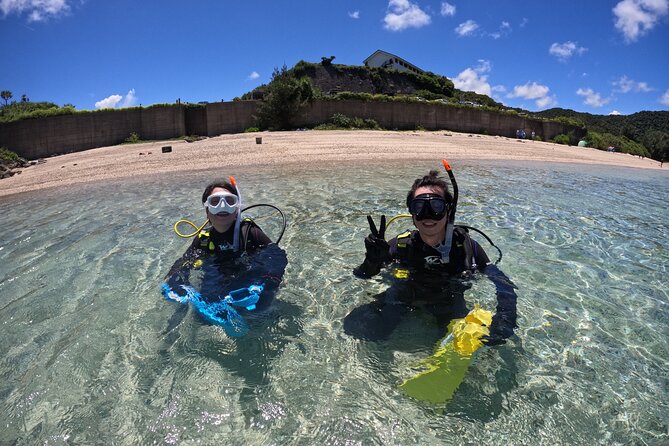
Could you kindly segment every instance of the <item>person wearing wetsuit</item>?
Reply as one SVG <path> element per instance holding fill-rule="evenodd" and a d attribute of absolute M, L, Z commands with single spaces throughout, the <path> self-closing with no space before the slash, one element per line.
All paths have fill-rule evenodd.
<path fill-rule="evenodd" d="M 386 223 L 383 215 L 378 231 L 371 217 L 368 217 L 371 233 L 365 240 L 366 255 L 362 264 L 353 271 L 356 277 L 366 279 L 376 275 L 386 266 L 394 277 L 393 286 L 375 297 L 374 301 L 354 309 L 344 320 L 344 329 L 349 335 L 368 340 L 386 339 L 398 323 L 410 312 L 420 308 L 435 316 L 440 327 L 445 327 L 452 319 L 465 317 L 469 311 L 464 298 L 465 291 L 471 287 L 471 279 L 477 271 L 487 276 L 496 285 L 497 307 L 490 329 L 490 335 L 484 340 L 490 345 L 504 343 L 516 326 L 516 299 L 515 286 L 508 277 L 491 262 L 483 248 L 469 236 L 467 228 L 453 224 L 457 199 L 457 185 L 448 166 L 445 162 L 456 196 L 450 193 L 446 182 L 434 171 L 416 180 L 407 195 L 406 203 L 416 229 L 400 235 L 387 242 L 384 238 Z"/>
<path fill-rule="evenodd" d="M 245 297 L 250 293 L 256 293 L 257 300 L 249 309 L 263 309 L 269 305 L 280 283 L 287 264 L 286 253 L 267 236 L 255 222 L 241 217 L 241 200 L 236 183 L 225 181 L 218 181 L 208 185 L 202 194 L 202 200 L 210 226 L 199 231 L 192 243 L 180 259 L 175 262 L 166 276 L 166 281 L 163 285 L 163 292 L 166 298 L 180 302 L 184 302 L 195 299 L 201 305 L 197 307 L 205 317 L 215 323 L 228 316 L 222 308 L 229 310 L 228 306 L 214 306 L 222 299 L 233 295 L 237 291 L 245 291 Z M 200 288 L 202 295 L 191 286 L 191 274 L 198 269 L 202 271 Z"/>

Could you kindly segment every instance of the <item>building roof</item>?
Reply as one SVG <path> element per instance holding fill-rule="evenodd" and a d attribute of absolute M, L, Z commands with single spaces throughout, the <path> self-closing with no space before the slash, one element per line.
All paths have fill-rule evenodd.
<path fill-rule="evenodd" d="M 399 60 L 421 73 L 425 72 L 424 71 L 413 64 L 402 58 L 386 51 L 380 50 L 376 50 L 376 51 L 366 58 L 363 62 L 364 65 L 367 65 L 368 61 L 374 57 L 375 55 L 380 54 L 388 57 L 389 58 L 394 58 Z"/>

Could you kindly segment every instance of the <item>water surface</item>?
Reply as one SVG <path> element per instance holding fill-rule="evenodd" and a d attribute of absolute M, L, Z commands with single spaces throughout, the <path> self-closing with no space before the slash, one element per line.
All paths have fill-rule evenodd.
<path fill-rule="evenodd" d="M 446 407 L 436 408 L 407 397 L 397 388 L 413 363 L 430 355 L 442 334 L 426 316 L 408 317 L 386 342 L 369 343 L 345 335 L 341 319 L 387 286 L 382 280 L 360 281 L 349 273 L 363 258 L 363 239 L 368 231 L 365 215 L 402 214 L 405 195 L 414 178 L 440 166 L 438 161 L 379 165 L 342 164 L 313 169 L 291 167 L 161 176 L 29 193 L 0 199 L 0 325 L 3 331 L 0 346 L 0 444 L 335 444 L 668 444 L 669 341 L 668 280 L 668 174 L 588 165 L 452 162 L 461 189 L 457 222 L 482 228 L 505 253 L 499 267 L 518 285 L 519 329 L 507 344 L 478 351 L 460 388 Z M 266 202 L 282 207 L 290 222 L 281 244 L 290 259 L 277 300 L 269 311 L 255 316 L 249 336 L 230 339 L 221 328 L 207 324 L 192 310 L 161 298 L 159 286 L 168 269 L 190 243 L 174 235 L 171 224 L 183 217 L 202 222 L 201 191 L 213 177 L 235 174 L 247 204 Z M 466 293 L 467 302 L 494 310 L 494 286 L 483 277 Z M 258 221 L 270 235 L 277 235 L 279 221 L 271 215 Z M 405 220 L 392 226 L 389 233 L 400 233 L 410 225 Z M 478 237 L 492 258 L 497 252 Z"/>

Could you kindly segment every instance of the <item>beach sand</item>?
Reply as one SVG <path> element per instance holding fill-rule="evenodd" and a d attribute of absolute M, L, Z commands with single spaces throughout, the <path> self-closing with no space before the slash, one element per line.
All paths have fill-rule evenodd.
<path fill-rule="evenodd" d="M 223 135 L 190 143 L 179 140 L 120 145 L 93 149 L 47 158 L 45 162 L 23 169 L 21 173 L 0 181 L 0 196 L 55 187 L 64 187 L 76 184 L 162 173 L 194 171 L 222 167 L 229 168 L 262 165 L 292 164 L 308 166 L 313 163 L 352 161 L 391 161 L 409 159 L 442 160 L 509 160 L 611 165 L 645 169 L 660 169 L 660 163 L 651 159 L 625 154 L 543 142 L 443 131 L 432 132 L 362 131 L 309 131 L 269 132 Z M 172 146 L 171 153 L 162 153 L 162 146 Z M 262 144 L 256 144 L 256 138 L 262 138 Z"/>

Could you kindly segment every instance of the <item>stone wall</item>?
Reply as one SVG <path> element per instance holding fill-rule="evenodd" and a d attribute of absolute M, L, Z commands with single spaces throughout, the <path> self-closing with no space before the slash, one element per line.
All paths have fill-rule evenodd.
<path fill-rule="evenodd" d="M 214 136 L 227 133 L 237 133 L 255 125 L 253 116 L 258 105 L 258 101 L 236 101 L 207 104 L 203 107 L 189 107 L 178 105 L 85 113 L 24 120 L 0 125 L 0 144 L 24 158 L 31 159 L 123 143 L 133 131 L 143 140 L 169 139 L 187 135 Z M 347 101 L 316 101 L 293 123 L 298 127 L 310 127 L 329 121 L 335 113 L 340 113 L 349 117 L 372 118 L 383 128 L 403 130 L 422 128 L 429 130 L 445 130 L 515 137 L 517 129 L 524 129 L 528 137 L 533 131 L 544 140 L 549 140 L 562 133 L 574 132 L 577 138 L 583 136 L 582 129 L 555 122 L 547 122 L 511 114 L 499 113 L 476 108 L 454 107 L 441 104 L 424 103 Z"/>
<path fill-rule="evenodd" d="M 20 156 L 29 159 L 33 159 L 122 143 L 129 137 L 131 133 L 135 133 L 142 139 L 150 140 L 167 139 L 185 135 L 184 107 L 174 106 L 157 106 L 148 108 L 82 113 L 23 120 L 0 125 L 0 145 L 15 152 Z"/>
<path fill-rule="evenodd" d="M 367 102 L 349 100 L 349 101 L 316 101 L 295 121 L 296 126 L 310 127 L 330 120 L 335 113 L 340 113 L 348 117 L 372 118 L 383 128 L 403 130 L 422 128 L 429 130 L 449 130 L 459 132 L 468 132 L 512 137 L 516 137 L 516 130 L 524 129 L 528 138 L 532 131 L 544 140 L 553 139 L 556 135 L 573 131 L 580 137 L 581 129 L 554 122 L 548 122 L 512 114 L 500 113 L 472 107 L 455 107 L 447 105 L 428 103 L 386 102 Z"/>

